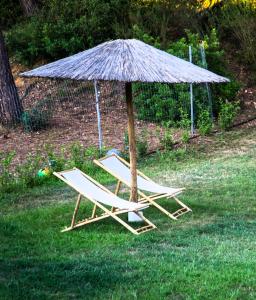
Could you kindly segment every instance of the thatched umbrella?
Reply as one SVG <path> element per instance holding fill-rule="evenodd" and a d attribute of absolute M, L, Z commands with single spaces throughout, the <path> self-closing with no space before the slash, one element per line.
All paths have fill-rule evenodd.
<path fill-rule="evenodd" d="M 215 74 L 207 70 L 155 48 L 140 41 L 133 39 L 127 40 L 118 40 L 106 42 L 93 48 L 43 66 L 21 74 L 21 76 L 28 77 L 38 77 L 55 78 L 79 80 L 95 80 L 118 81 L 125 82 L 125 89 L 128 118 L 128 125 L 129 145 L 132 181 L 131 184 L 131 201 L 137 201 L 137 183 L 136 160 L 136 149 L 133 108 L 132 99 L 132 82 L 148 82 L 171 83 L 212 83 L 229 82 L 227 78 Z"/>

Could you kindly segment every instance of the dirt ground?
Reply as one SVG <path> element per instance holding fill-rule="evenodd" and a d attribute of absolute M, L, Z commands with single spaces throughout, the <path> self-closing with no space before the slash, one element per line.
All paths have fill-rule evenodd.
<path fill-rule="evenodd" d="M 49 128 L 35 132 L 25 132 L 23 127 L 9 128 L 0 127 L 0 152 L 15 151 L 16 154 L 15 162 L 23 161 L 29 153 L 34 153 L 38 150 L 43 150 L 46 145 L 51 145 L 59 152 L 61 148 L 78 141 L 86 147 L 93 145 L 98 147 L 98 140 L 97 117 L 95 106 L 95 94 L 92 87 L 77 85 L 72 86 L 73 91 L 78 91 L 70 96 L 68 91 L 71 87 L 62 87 L 62 95 L 57 94 L 54 81 L 39 81 L 28 79 L 22 79 L 16 75 L 21 71 L 21 67 L 17 65 L 14 71 L 17 86 L 25 108 L 29 108 L 37 101 L 49 95 L 54 99 L 55 97 L 59 99 L 58 106 L 54 108 L 54 117 Z M 127 126 L 127 118 L 125 102 L 121 92 L 122 86 L 117 86 L 115 91 L 110 95 L 109 89 L 103 87 L 101 97 L 102 101 L 101 106 L 102 130 L 104 146 L 113 148 L 124 149 L 124 138 Z M 238 123 L 249 120 L 256 117 L 256 89 L 252 88 L 245 88 L 241 90 L 239 97 L 242 103 L 242 110 L 236 121 Z M 159 137 L 164 131 L 153 123 L 136 120 L 136 129 L 138 138 L 145 132 L 146 127 L 149 151 L 156 150 L 159 146 Z M 174 140 L 179 140 L 181 135 L 181 130 L 174 130 Z M 82 101 L 79 91 L 86 92 L 85 101 Z M 255 126 L 256 120 L 240 126 Z M 111 98 L 111 103 L 106 103 L 106 99 Z M 29 94 L 24 97 L 26 89 Z M 29 85 L 32 90 L 27 90 Z"/>

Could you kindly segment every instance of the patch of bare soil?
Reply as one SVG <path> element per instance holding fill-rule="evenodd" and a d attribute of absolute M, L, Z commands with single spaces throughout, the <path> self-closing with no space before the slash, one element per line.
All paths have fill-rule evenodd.
<path fill-rule="evenodd" d="M 22 162 L 29 153 L 34 153 L 38 150 L 42 151 L 46 145 L 52 145 L 57 152 L 73 143 L 78 141 L 86 147 L 98 145 L 98 139 L 97 116 L 95 104 L 95 92 L 92 83 L 74 82 L 69 82 L 49 80 L 23 79 L 16 75 L 21 71 L 21 66 L 16 65 L 14 70 L 16 83 L 25 110 L 30 110 L 37 103 L 42 103 L 47 99 L 51 99 L 50 114 L 52 114 L 50 125 L 47 129 L 34 132 L 26 132 L 23 127 L 9 128 L 0 127 L 0 151 L 15 151 L 17 155 L 14 162 Z M 120 149 L 124 149 L 124 138 L 127 126 L 127 116 L 122 84 L 116 84 L 111 86 L 112 82 L 101 86 L 100 102 L 103 142 L 106 147 L 112 147 Z M 153 123 L 136 120 L 136 125 L 137 137 L 143 136 L 145 139 L 145 128 L 149 147 L 149 152 L 158 149 L 160 145 L 159 137 L 163 135 L 163 129 Z M 243 102 L 243 108 L 235 123 L 238 123 L 256 117 L 256 88 L 241 89 L 240 96 L 241 102 Z M 199 138 L 193 140 L 193 143 L 210 143 L 211 138 Z M 182 130 L 176 130 L 173 136 L 174 140 L 180 140 Z M 240 127 L 256 126 L 256 120 L 240 125 Z"/>
<path fill-rule="evenodd" d="M 98 146 L 98 129 L 94 87 L 92 83 L 50 80 L 24 79 L 16 76 L 16 83 L 22 102 L 25 111 L 31 111 L 37 104 L 41 105 L 42 114 L 50 118 L 50 126 L 43 130 L 39 130 L 35 132 L 26 131 L 22 126 L 11 128 L 0 127 L 0 151 L 15 151 L 16 155 L 14 163 L 22 162 L 28 154 L 33 154 L 38 150 L 42 152 L 47 145 L 53 146 L 57 153 L 63 148 L 68 148 L 73 142 L 79 142 L 86 147 L 92 146 Z M 123 93 L 124 89 L 123 84 L 119 83 L 100 83 L 99 89 L 100 93 L 101 124 L 103 141 L 104 146 L 109 148 L 112 147 L 123 150 L 124 146 L 124 139 L 127 126 L 127 119 L 126 106 Z M 136 120 L 135 123 L 138 139 L 147 129 L 147 137 L 149 146 L 149 150 L 156 149 L 159 145 L 159 137 L 164 131 L 153 123 Z M 17 65 L 14 71 L 17 75 L 21 70 Z"/>

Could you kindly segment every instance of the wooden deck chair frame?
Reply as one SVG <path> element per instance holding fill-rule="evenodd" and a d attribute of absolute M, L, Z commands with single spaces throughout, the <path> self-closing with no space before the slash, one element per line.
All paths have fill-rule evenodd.
<path fill-rule="evenodd" d="M 121 224 L 131 232 L 134 234 L 138 235 L 140 234 L 156 228 L 156 226 L 146 218 L 137 211 L 135 210 L 124 209 L 120 209 L 113 207 L 110 210 L 103 205 L 103 204 L 89 196 L 80 194 L 72 184 L 62 176 L 63 173 L 68 172 L 73 170 L 77 170 L 81 172 L 81 174 L 87 178 L 99 188 L 108 193 L 117 196 L 92 178 L 84 173 L 80 170 L 76 168 L 59 172 L 52 173 L 64 182 L 78 192 L 78 196 L 72 218 L 70 226 L 65 228 L 60 232 L 66 232 L 80 227 L 103 219 L 109 217 L 111 217 Z M 82 196 L 90 201 L 94 204 L 92 211 L 91 216 L 80 221 L 76 222 L 76 218 L 81 202 Z M 117 216 L 131 211 L 136 214 L 141 218 L 142 218 L 146 225 L 135 229 L 123 220 Z M 100 216 L 96 215 L 97 208 L 100 208 L 103 212 Z"/>
<path fill-rule="evenodd" d="M 174 220 L 176 220 L 182 215 L 192 211 L 192 210 L 181 201 L 176 196 L 185 190 L 185 188 L 180 189 L 177 193 L 170 194 L 166 193 L 153 194 L 148 196 L 143 191 L 138 188 L 138 193 L 139 197 L 138 202 L 141 203 L 147 203 L 152 205 L 157 208 L 163 213 L 167 215 L 169 217 Z M 130 164 L 125 160 L 119 156 L 115 154 L 111 154 L 104 157 L 98 160 L 94 160 L 94 163 L 99 166 L 118 180 L 117 185 L 115 190 L 115 194 L 118 195 L 118 193 L 122 184 L 124 184 L 130 188 L 130 182 L 123 180 L 120 176 L 109 169 L 102 164 L 101 161 L 109 157 L 114 156 L 129 168 L 130 168 Z M 173 199 L 182 207 L 176 211 L 172 213 L 167 210 L 155 201 L 163 198 Z M 153 183 L 155 183 L 154 181 L 141 172 L 142 171 L 137 170 L 137 174 L 141 176 L 143 178 Z"/>

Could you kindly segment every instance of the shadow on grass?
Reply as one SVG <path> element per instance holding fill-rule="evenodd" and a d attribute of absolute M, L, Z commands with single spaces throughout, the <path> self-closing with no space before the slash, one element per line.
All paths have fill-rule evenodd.
<path fill-rule="evenodd" d="M 95 296 L 99 291 L 101 294 L 115 288 L 116 285 L 125 285 L 125 280 L 122 274 L 127 271 L 122 267 L 122 263 L 119 264 L 113 257 L 109 258 L 96 258 L 85 257 L 82 259 L 75 259 L 69 260 L 66 258 L 62 261 L 52 260 L 44 261 L 37 259 L 16 260 L 11 262 L 5 261 L 0 261 L 0 269 L 4 271 L 4 276 L 1 280 L 4 294 L 11 299 L 35 299 L 58 298 L 63 299 L 78 298 L 89 299 Z M 131 279 L 135 281 L 139 279 L 135 277 Z"/>

